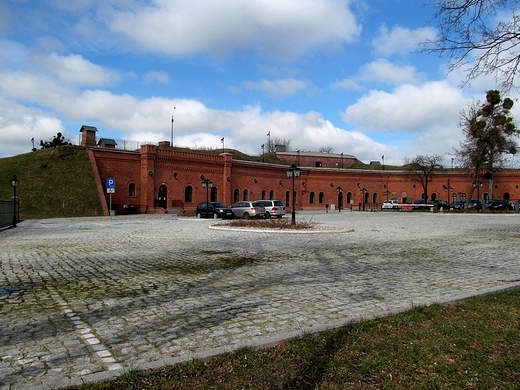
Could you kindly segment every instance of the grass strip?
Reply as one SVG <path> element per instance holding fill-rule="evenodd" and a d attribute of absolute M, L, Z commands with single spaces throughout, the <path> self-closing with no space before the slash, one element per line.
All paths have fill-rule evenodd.
<path fill-rule="evenodd" d="M 152 371 L 129 371 L 120 377 L 107 383 L 87 384 L 69 389 L 97 390 L 106 389 L 340 389 L 507 389 L 517 389 L 520 382 L 520 331 L 519 310 L 520 288 L 470 299 L 455 305 L 434 305 L 427 307 L 416 307 L 406 312 L 377 319 L 360 321 L 341 328 L 291 339 L 266 349 L 245 348 L 205 360 L 197 360 Z"/>

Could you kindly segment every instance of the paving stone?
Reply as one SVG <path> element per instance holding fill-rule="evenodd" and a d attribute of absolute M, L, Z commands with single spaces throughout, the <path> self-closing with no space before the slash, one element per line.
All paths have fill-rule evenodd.
<path fill-rule="evenodd" d="M 520 270 L 517 252 L 520 243 L 518 214 L 496 215 L 425 213 L 336 213 L 298 212 L 298 218 L 312 222 L 323 230 L 310 234 L 239 231 L 212 228 L 216 221 L 172 217 L 168 215 L 56 219 L 21 222 L 17 228 L 0 231 L 0 286 L 19 287 L 19 291 L 0 298 L 0 389 L 56 388 L 76 378 L 83 380 L 104 372 L 104 379 L 137 367 L 160 367 L 175 358 L 179 361 L 248 345 L 260 345 L 307 332 L 343 324 L 354 319 L 375 317 L 421 305 L 447 301 L 520 284 Z M 248 259 L 245 263 L 232 263 L 234 258 Z"/>

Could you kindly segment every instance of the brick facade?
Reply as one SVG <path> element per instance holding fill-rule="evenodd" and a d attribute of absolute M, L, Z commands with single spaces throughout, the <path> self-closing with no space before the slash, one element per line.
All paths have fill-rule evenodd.
<path fill-rule="evenodd" d="M 281 163 L 276 164 L 235 160 L 230 152 L 217 155 L 180 151 L 166 147 L 170 143 L 164 142 L 160 146 L 144 145 L 137 151 L 89 147 L 89 154 L 96 173 L 99 187 L 108 206 L 110 200 L 105 187 L 106 178 L 113 177 L 116 182 L 116 191 L 112 196 L 112 205 L 117 214 L 136 213 L 163 213 L 170 209 L 177 209 L 184 213 L 193 213 L 198 203 L 206 200 L 206 192 L 211 201 L 219 201 L 228 205 L 238 200 L 280 199 L 290 208 L 291 202 L 292 179 L 286 176 L 288 165 L 298 160 L 302 174 L 295 179 L 296 209 L 324 209 L 327 204 L 331 209 L 348 208 L 378 209 L 385 199 L 395 199 L 402 203 L 411 203 L 422 196 L 423 189 L 413 173 L 399 170 L 368 170 L 340 168 L 351 164 L 355 157 L 329 154 L 322 156 L 317 153 L 285 152 L 280 156 Z M 469 198 L 472 188 L 472 178 L 470 174 L 446 170 L 434 174 L 428 187 L 429 199 L 442 199 L 451 202 L 456 199 Z M 520 199 L 520 170 L 505 170 L 495 174 L 493 180 L 484 179 L 480 191 L 480 198 L 509 199 L 514 202 Z M 213 182 L 212 189 L 203 188 L 202 183 L 206 178 Z M 477 190 L 471 198 L 477 198 Z M 104 209 L 108 215 L 108 207 Z"/>

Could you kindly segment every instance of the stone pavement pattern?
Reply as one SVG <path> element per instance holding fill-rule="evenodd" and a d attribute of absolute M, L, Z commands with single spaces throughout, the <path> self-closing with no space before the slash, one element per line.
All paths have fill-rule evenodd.
<path fill-rule="evenodd" d="M 408 309 L 412 306 L 443 302 L 517 284 L 520 280 L 520 262 L 518 256 L 520 218 L 518 214 L 486 215 L 380 212 L 376 213 L 344 212 L 318 213 L 300 212 L 297 218 L 335 229 L 314 233 L 258 232 L 212 229 L 216 221 L 164 216 L 141 216 L 35 220 L 21 222 L 17 228 L 0 232 L 0 389 L 48 389 L 113 377 L 131 369 L 152 368 L 227 351 L 243 346 L 265 345 L 304 333 L 338 326 L 362 318 L 370 318 Z"/>

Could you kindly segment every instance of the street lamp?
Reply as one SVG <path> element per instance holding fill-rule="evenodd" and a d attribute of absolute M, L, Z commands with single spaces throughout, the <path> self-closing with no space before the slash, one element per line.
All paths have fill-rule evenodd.
<path fill-rule="evenodd" d="M 17 209 L 16 205 L 17 205 L 16 193 L 16 189 L 18 185 L 19 181 L 16 175 L 14 175 L 14 176 L 11 180 L 11 184 L 13 188 L 14 193 L 13 198 L 13 222 L 12 227 L 17 227 L 17 219 L 18 221 L 17 214 Z"/>
<path fill-rule="evenodd" d="M 473 188 L 476 188 L 477 190 L 477 204 L 476 206 L 477 212 L 481 209 L 482 205 L 480 203 L 480 188 L 481 188 L 483 184 L 482 182 L 477 180 L 478 181 L 473 182 Z"/>
<path fill-rule="evenodd" d="M 360 190 L 362 194 L 362 208 L 364 212 L 365 210 L 365 194 L 367 190 L 366 188 L 362 188 L 360 187 L 360 183 L 357 183 L 357 186 Z"/>
<path fill-rule="evenodd" d="M 209 217 L 209 188 L 212 188 L 213 186 L 213 182 L 209 179 L 207 178 L 202 181 L 202 187 L 205 188 L 206 188 L 206 203 L 207 217 Z"/>
<path fill-rule="evenodd" d="M 338 212 L 341 212 L 342 202 L 343 202 L 342 193 L 342 188 L 343 187 L 339 186 L 336 188 L 338 195 Z"/>
<path fill-rule="evenodd" d="M 287 172 L 287 177 L 293 178 L 292 179 L 292 214 L 291 225 L 296 225 L 295 214 L 295 177 L 299 177 L 300 175 L 301 170 L 300 169 L 297 165 L 293 163 L 288 169 Z"/>
<path fill-rule="evenodd" d="M 448 179 L 446 185 L 442 185 L 446 192 L 447 190 L 448 197 L 447 201 L 448 203 L 448 207 L 451 203 L 450 196 L 450 191 L 453 191 L 453 187 L 451 187 L 450 183 L 450 179 Z"/>

